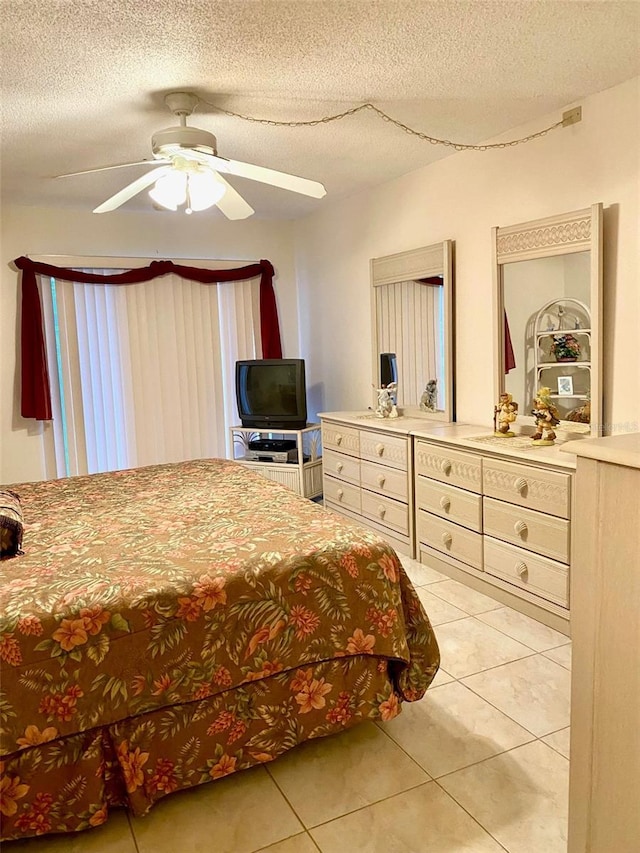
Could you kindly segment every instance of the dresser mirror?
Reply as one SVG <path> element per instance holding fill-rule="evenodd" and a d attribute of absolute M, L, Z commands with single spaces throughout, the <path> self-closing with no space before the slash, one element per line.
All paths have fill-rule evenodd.
<path fill-rule="evenodd" d="M 376 389 L 388 384 L 390 378 L 397 378 L 397 386 L 393 392 L 399 413 L 449 422 L 454 420 L 453 369 L 453 242 L 449 240 L 430 246 L 373 259 L 371 263 L 372 298 L 373 382 Z"/>
<path fill-rule="evenodd" d="M 496 402 L 502 393 L 509 393 L 518 405 L 518 424 L 533 424 L 533 402 L 540 388 L 549 388 L 549 400 L 556 407 L 561 429 L 599 435 L 602 430 L 602 204 L 595 204 L 589 208 L 570 213 L 493 230 L 495 331 Z"/>

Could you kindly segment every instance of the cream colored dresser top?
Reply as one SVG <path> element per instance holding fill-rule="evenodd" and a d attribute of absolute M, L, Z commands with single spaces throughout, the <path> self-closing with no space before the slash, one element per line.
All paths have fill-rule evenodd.
<path fill-rule="evenodd" d="M 534 446 L 529 438 L 522 436 L 511 438 L 498 437 L 493 435 L 492 427 L 468 424 L 451 424 L 437 429 L 425 428 L 423 423 L 422 426 L 413 427 L 411 431 L 414 437 L 437 441 L 497 456 L 502 456 L 509 460 L 536 463 L 576 471 L 576 459 L 574 453 L 562 451 L 567 448 L 572 436 L 568 434 L 566 439 L 551 446 Z M 584 438 L 576 434 L 576 438 Z"/>

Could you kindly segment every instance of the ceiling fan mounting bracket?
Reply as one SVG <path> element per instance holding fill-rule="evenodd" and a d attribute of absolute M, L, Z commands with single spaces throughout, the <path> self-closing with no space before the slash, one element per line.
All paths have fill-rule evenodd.
<path fill-rule="evenodd" d="M 199 98 L 194 93 L 178 92 L 167 94 L 164 99 L 165 103 L 172 113 L 177 116 L 186 116 L 192 114 L 199 102 Z"/>

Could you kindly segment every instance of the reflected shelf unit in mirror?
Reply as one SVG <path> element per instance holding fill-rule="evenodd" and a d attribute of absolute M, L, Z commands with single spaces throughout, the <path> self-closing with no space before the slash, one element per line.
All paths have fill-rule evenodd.
<path fill-rule="evenodd" d="M 550 398 L 558 410 L 560 419 L 585 424 L 590 424 L 591 366 L 591 314 L 587 304 L 573 297 L 562 297 L 545 303 L 536 314 L 534 320 L 534 377 L 537 388 L 541 386 L 549 387 L 551 391 Z"/>
<path fill-rule="evenodd" d="M 511 226 L 493 228 L 494 269 L 495 365 L 495 399 L 505 392 L 511 394 L 518 407 L 518 425 L 521 430 L 533 425 L 533 402 L 541 388 L 547 388 L 549 398 L 557 410 L 560 431 L 600 435 L 603 431 L 602 396 L 602 308 L 603 294 L 602 271 L 602 204 L 594 204 L 590 208 Z"/>
<path fill-rule="evenodd" d="M 395 383 L 393 398 L 400 412 L 410 416 L 419 415 L 435 421 L 454 422 L 453 343 L 453 241 L 447 240 L 432 245 L 371 259 L 372 311 L 372 374 L 374 387 L 379 390 L 391 377 Z"/>

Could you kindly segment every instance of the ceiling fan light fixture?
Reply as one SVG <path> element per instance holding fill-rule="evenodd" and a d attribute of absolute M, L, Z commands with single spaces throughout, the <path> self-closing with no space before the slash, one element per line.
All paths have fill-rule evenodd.
<path fill-rule="evenodd" d="M 154 187 L 149 191 L 149 195 L 153 201 L 166 209 L 174 211 L 187 200 L 187 175 L 185 171 L 175 169 L 157 179 Z"/>
<path fill-rule="evenodd" d="M 225 193 L 226 189 L 223 183 L 216 180 L 215 173 L 208 169 L 201 167 L 195 171 L 191 171 L 188 176 L 188 182 L 187 197 L 188 201 L 187 212 L 205 210 L 216 204 L 222 197 Z"/>

